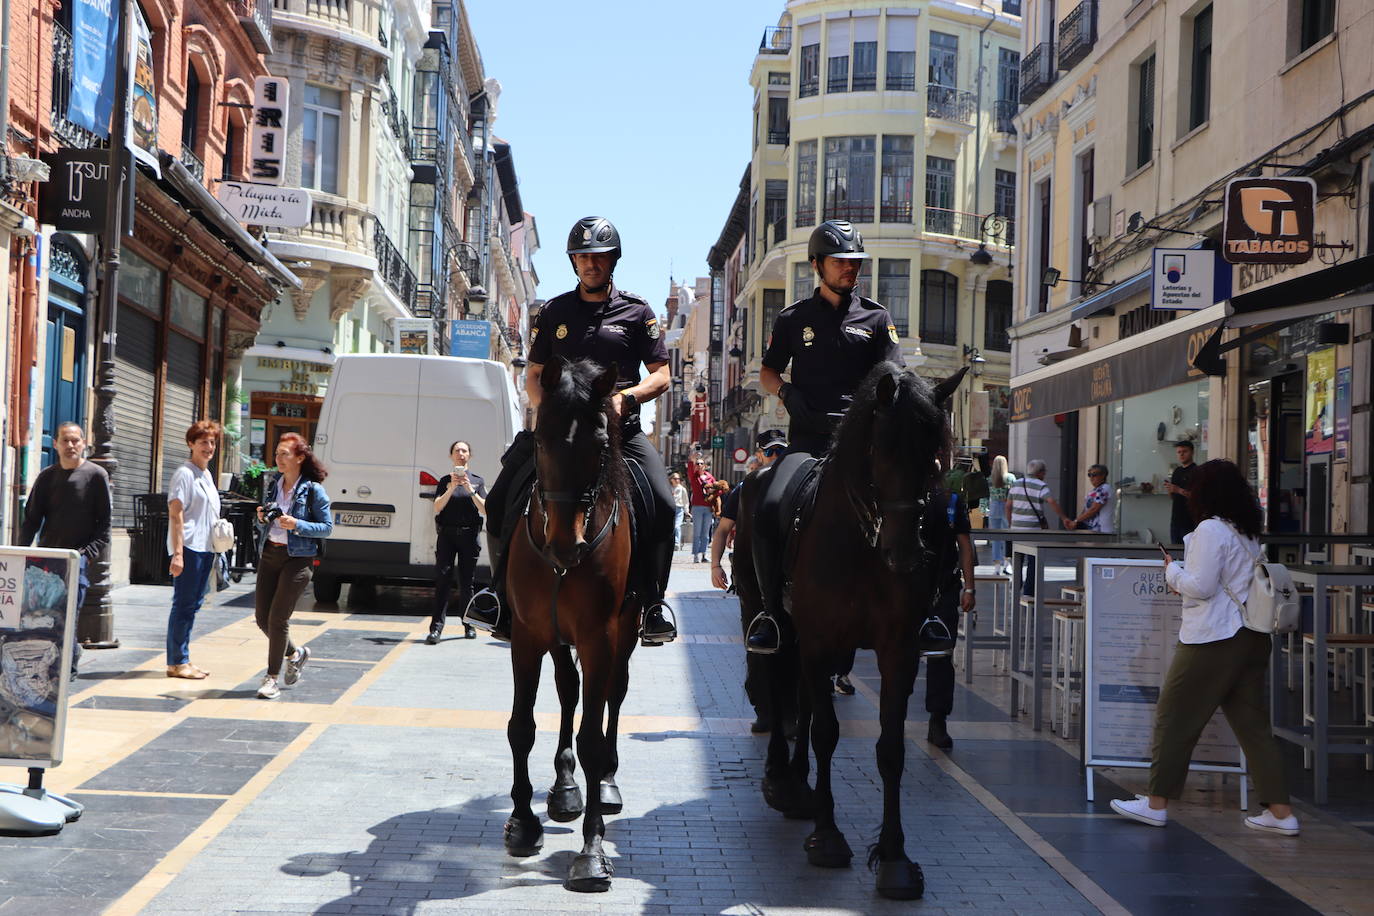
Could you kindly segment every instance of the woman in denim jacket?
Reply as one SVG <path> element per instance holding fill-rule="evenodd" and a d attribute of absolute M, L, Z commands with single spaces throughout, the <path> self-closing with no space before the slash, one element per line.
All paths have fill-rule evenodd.
<path fill-rule="evenodd" d="M 328 473 L 298 433 L 285 433 L 274 451 L 278 474 L 269 481 L 263 504 L 257 511 L 264 528 L 260 550 L 255 597 L 256 623 L 269 639 L 267 672 L 256 695 L 264 699 L 274 699 L 280 695 L 278 679 L 285 661 L 282 685 L 295 685 L 310 654 L 308 647 L 295 648 L 289 638 L 289 618 L 311 578 L 320 546 L 317 540 L 329 537 L 333 528 L 329 497 L 322 484 Z"/>

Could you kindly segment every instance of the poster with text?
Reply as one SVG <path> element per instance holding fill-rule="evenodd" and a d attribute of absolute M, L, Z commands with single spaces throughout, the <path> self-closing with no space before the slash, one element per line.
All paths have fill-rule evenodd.
<path fill-rule="evenodd" d="M 1178 640 L 1182 611 L 1181 597 L 1167 589 L 1162 562 L 1150 560 L 1086 560 L 1086 663 L 1084 708 L 1086 765 L 1148 766 L 1156 705 Z M 1192 765 L 1213 768 L 1240 768 L 1240 749 L 1219 710 L 1205 729 L 1193 753 Z"/>
<path fill-rule="evenodd" d="M 36 548 L 0 547 L 0 766 L 55 766 L 61 761 L 69 672 L 75 635 L 74 606 L 79 559 L 76 551 Z"/>

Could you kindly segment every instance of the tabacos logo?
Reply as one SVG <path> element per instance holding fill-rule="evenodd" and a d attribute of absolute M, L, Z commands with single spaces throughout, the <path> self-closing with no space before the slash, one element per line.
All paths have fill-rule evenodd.
<path fill-rule="evenodd" d="M 1246 264 L 1299 264 L 1307 262 L 1313 255 L 1316 182 L 1309 178 L 1234 178 L 1228 183 L 1225 200 L 1223 255 L 1228 262 Z"/>

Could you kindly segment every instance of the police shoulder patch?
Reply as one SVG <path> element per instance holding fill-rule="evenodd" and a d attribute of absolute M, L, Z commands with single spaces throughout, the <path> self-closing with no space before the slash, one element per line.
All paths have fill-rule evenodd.
<path fill-rule="evenodd" d="M 660 335 L 660 327 L 656 317 L 650 316 L 645 321 L 646 331 L 650 339 L 657 339 Z"/>
<path fill-rule="evenodd" d="M 629 301 L 646 305 L 648 304 L 648 300 L 637 294 L 621 290 L 618 290 L 620 297 Z"/>
<path fill-rule="evenodd" d="M 896 329 L 895 326 L 890 324 L 888 327 L 888 333 L 891 340 L 894 344 L 900 343 L 900 338 Z"/>

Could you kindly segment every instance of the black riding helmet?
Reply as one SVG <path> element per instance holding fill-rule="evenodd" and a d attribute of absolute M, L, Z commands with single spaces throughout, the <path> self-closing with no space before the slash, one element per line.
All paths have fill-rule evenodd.
<path fill-rule="evenodd" d="M 578 253 L 590 254 L 599 253 L 610 253 L 612 257 L 612 269 L 622 254 L 620 235 L 614 225 L 605 217 L 589 216 L 581 219 L 573 226 L 569 234 L 566 253 L 574 264 L 573 256 Z"/>
<path fill-rule="evenodd" d="M 815 229 L 810 236 L 808 247 L 808 259 L 813 261 L 823 257 L 833 257 L 845 259 L 867 259 L 861 234 L 847 220 L 827 220 Z"/>

